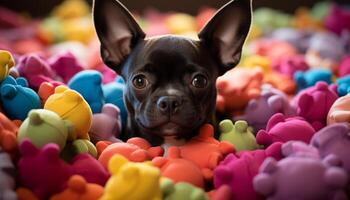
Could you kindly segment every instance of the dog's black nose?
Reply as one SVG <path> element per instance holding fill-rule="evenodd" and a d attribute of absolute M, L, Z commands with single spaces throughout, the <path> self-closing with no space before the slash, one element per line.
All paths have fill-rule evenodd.
<path fill-rule="evenodd" d="M 182 98 L 175 96 L 163 96 L 158 99 L 157 104 L 158 109 L 164 114 L 173 114 L 177 112 L 180 107 L 181 107 L 183 102 Z"/>

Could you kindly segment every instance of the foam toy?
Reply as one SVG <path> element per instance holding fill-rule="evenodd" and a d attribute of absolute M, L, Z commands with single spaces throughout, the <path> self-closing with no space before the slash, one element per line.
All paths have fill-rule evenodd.
<path fill-rule="evenodd" d="M 336 81 L 337 87 L 337 91 L 339 96 L 343 96 L 349 93 L 350 91 L 350 75 L 346 76 L 345 76 L 341 78 L 338 78 Z"/>
<path fill-rule="evenodd" d="M 77 138 L 84 139 L 89 138 L 88 133 L 92 123 L 92 112 L 88 104 L 84 99 L 79 93 L 64 86 L 59 86 L 55 88 L 55 94 L 51 95 L 47 100 L 43 108 L 56 112 L 62 119 L 70 121 L 74 125 L 75 131 Z"/>
<path fill-rule="evenodd" d="M 22 156 L 19 161 L 17 166 L 18 166 L 19 181 L 20 185 L 29 189 L 40 199 L 48 199 L 52 195 L 60 192 L 64 189 L 64 185 L 71 175 L 71 169 L 69 165 L 59 158 L 59 148 L 57 144 L 49 144 L 45 145 L 42 149 L 37 149 L 29 140 L 24 140 L 20 146 L 20 152 Z"/>
<path fill-rule="evenodd" d="M 51 55 L 63 54 L 67 52 L 69 52 L 71 53 L 77 58 L 78 62 L 82 64 L 82 66 L 86 66 L 86 62 L 87 62 L 86 58 L 88 57 L 88 48 L 86 48 L 86 45 L 85 45 L 80 42 L 70 40 L 72 41 L 66 41 L 51 45 L 48 51 L 50 54 Z M 50 20 L 48 23 L 49 24 L 53 24 Z M 58 30 L 54 31 L 58 33 L 61 30 L 57 31 Z M 62 34 L 59 36 L 61 37 L 64 35 Z"/>
<path fill-rule="evenodd" d="M 306 51 L 308 47 L 308 42 L 312 34 L 312 32 L 298 29 L 294 29 L 289 27 L 284 27 L 286 28 L 280 28 L 275 30 L 271 33 L 271 37 L 272 39 L 284 41 L 289 43 L 296 47 L 298 51 L 302 53 L 306 52 Z M 286 58 L 288 59 L 288 57 L 285 57 L 280 59 L 283 60 Z"/>
<path fill-rule="evenodd" d="M 69 179 L 68 183 L 68 187 L 62 192 L 51 197 L 50 200 L 68 200 L 66 199 L 74 200 L 78 200 L 82 199 L 87 200 L 97 200 L 103 195 L 104 189 L 102 186 L 95 184 L 87 183 L 87 181 L 82 177 L 78 175 L 74 175 Z"/>
<path fill-rule="evenodd" d="M 263 81 L 265 84 L 269 84 L 276 88 L 277 89 L 287 94 L 294 94 L 296 89 L 296 85 L 295 82 L 291 78 L 286 75 L 281 74 L 279 73 L 273 72 L 265 75 Z"/>
<path fill-rule="evenodd" d="M 297 71 L 294 75 L 294 80 L 296 81 L 297 85 L 299 91 L 315 85 L 317 82 L 322 81 L 327 83 L 330 84 L 332 83 L 332 73 L 330 70 L 326 69 L 311 69 L 305 72 Z"/>
<path fill-rule="evenodd" d="M 81 154 L 79 154 L 74 157 L 71 162 L 71 165 L 73 173 L 82 176 L 88 183 L 92 183 L 104 186 L 110 176 L 107 170 L 102 166 L 100 162 L 97 161 L 94 157 L 89 154 L 85 153 Z"/>
<path fill-rule="evenodd" d="M 109 162 L 108 166 L 109 170 L 112 175 L 108 181 L 105 187 L 105 191 L 103 195 L 99 200 L 115 200 L 128 199 L 151 200 L 162 200 L 162 194 L 160 186 L 160 170 L 149 163 L 139 163 L 129 162 L 127 159 L 120 155 L 114 155 Z"/>
<path fill-rule="evenodd" d="M 19 62 L 16 68 L 19 72 L 21 76 L 25 77 L 28 81 L 30 87 L 36 90 L 37 90 L 42 82 L 47 81 L 47 82 L 56 80 L 55 79 L 55 74 L 51 69 L 48 63 L 44 60 L 39 55 L 35 54 L 31 54 L 21 57 Z"/>
<path fill-rule="evenodd" d="M 342 61 L 340 63 L 338 67 L 338 73 L 339 77 L 344 77 L 342 76 L 350 75 L 350 56 L 345 56 L 347 57 L 344 57 Z"/>
<path fill-rule="evenodd" d="M 7 116 L 11 119 L 15 119 L 24 120 L 30 110 L 34 109 L 38 109 L 41 107 L 40 102 L 39 96 L 31 89 L 27 87 L 28 85 L 27 81 L 23 78 L 19 78 L 15 79 L 8 75 L 2 82 L 0 86 L 1 99 L 4 111 Z"/>
<path fill-rule="evenodd" d="M 20 187 L 16 189 L 16 193 L 19 200 L 39 200 L 37 196 L 30 190 L 26 188 Z"/>
<path fill-rule="evenodd" d="M 154 157 L 161 156 L 163 155 L 164 151 L 161 147 L 151 147 L 150 143 L 144 139 L 135 137 L 130 139 L 125 143 L 114 143 L 108 146 L 104 149 L 98 148 L 102 151 L 98 159 L 102 164 L 103 166 L 107 168 L 109 160 L 111 159 L 113 155 L 119 154 L 123 156 L 129 160 L 135 162 L 142 162 L 153 159 Z M 96 144 L 97 148 L 99 146 L 104 144 L 100 142 Z"/>
<path fill-rule="evenodd" d="M 345 192 L 343 190 L 347 182 L 347 175 L 344 170 L 336 165 L 336 161 L 330 158 L 323 161 L 305 157 L 288 157 L 277 162 L 275 159 L 271 158 L 266 159 L 260 168 L 260 173 L 254 178 L 253 183 L 255 191 L 269 199 L 282 199 L 286 200 L 299 199 L 311 200 L 316 199 L 324 200 L 329 199 L 347 199 Z"/>
<path fill-rule="evenodd" d="M 163 199 L 166 200 L 177 200 L 181 199 L 196 200 L 209 200 L 208 196 L 206 194 L 203 190 L 203 189 L 198 188 L 188 183 L 184 182 L 180 182 L 175 184 L 172 180 L 166 178 L 162 178 L 161 181 L 161 187 L 163 194 Z"/>
<path fill-rule="evenodd" d="M 273 61 L 278 60 L 283 58 L 283 57 L 296 55 L 298 52 L 296 48 L 289 43 L 281 40 L 271 39 L 261 39 L 253 42 L 249 45 L 250 50 L 254 53 L 259 55 L 264 56 L 272 60 Z"/>
<path fill-rule="evenodd" d="M 19 73 L 17 69 L 13 67 L 11 69 L 10 67 L 9 74 L 9 75 L 15 78 L 18 78 L 19 77 Z"/>
<path fill-rule="evenodd" d="M 220 142 L 214 138 L 214 127 L 209 124 L 204 124 L 200 129 L 198 135 L 194 137 L 185 144 L 178 147 L 180 150 L 182 158 L 192 161 L 194 163 L 201 169 L 205 179 L 209 181 L 213 179 L 213 171 L 220 161 L 224 159 L 224 157 L 230 153 L 236 152 L 232 144 L 226 141 Z"/>
<path fill-rule="evenodd" d="M 317 148 L 319 152 L 321 157 L 324 158 L 330 155 L 335 155 L 341 162 L 343 167 L 347 172 L 350 176 L 350 161 L 349 157 L 346 152 L 348 152 L 350 148 L 350 139 L 349 132 L 350 134 L 350 129 L 348 125 L 343 123 L 337 123 L 328 126 L 322 129 L 315 134 L 310 143 L 310 145 Z"/>
<path fill-rule="evenodd" d="M 123 100 L 123 96 L 125 87 L 125 83 L 122 77 L 120 76 L 118 76 L 115 81 L 107 84 L 103 86 L 103 92 L 105 99 L 105 103 L 110 103 L 115 105 L 120 109 L 120 113 L 122 122 L 122 127 L 125 127 L 127 119 L 127 112 L 126 107 Z"/>
<path fill-rule="evenodd" d="M 196 31 L 196 26 L 194 17 L 190 15 L 183 13 L 178 13 L 176 14 L 171 14 L 165 21 L 165 25 L 167 26 L 171 33 L 178 34 L 185 34 Z"/>
<path fill-rule="evenodd" d="M 110 68 L 103 64 L 101 64 L 101 66 L 95 69 L 97 70 L 101 73 L 103 77 L 102 82 L 104 84 L 110 83 L 115 81 L 115 80 L 117 76 L 116 72 Z"/>
<path fill-rule="evenodd" d="M 55 93 L 55 89 L 57 86 L 64 85 L 64 84 L 59 82 L 53 81 L 55 82 L 44 82 L 40 85 L 38 90 L 38 94 L 41 100 L 42 105 L 44 105 L 46 101 L 49 97 Z"/>
<path fill-rule="evenodd" d="M 301 141 L 290 141 L 285 143 L 282 146 L 282 154 L 286 157 L 304 157 L 317 159 L 321 159 L 318 149 L 308 144 Z"/>
<path fill-rule="evenodd" d="M 14 191 L 16 182 L 15 181 L 15 167 L 12 162 L 10 157 L 7 153 L 3 152 L 1 148 L 0 149 L 0 197 L 1 199 L 16 200 L 17 198 L 16 192 Z"/>
<path fill-rule="evenodd" d="M 52 57 L 48 60 L 49 66 L 50 64 L 51 69 L 55 71 L 57 75 L 61 77 L 66 84 L 74 75 L 83 70 L 83 68 L 79 62 L 73 54 L 69 52 L 65 52 L 67 53 L 58 54 Z"/>
<path fill-rule="evenodd" d="M 218 188 L 219 189 L 213 190 L 207 193 L 211 200 L 230 200 L 234 198 L 231 189 L 228 185 L 223 185 Z"/>
<path fill-rule="evenodd" d="M 15 64 L 15 62 L 10 52 L 4 50 L 0 50 L 0 80 L 2 80 L 6 78 L 6 76 L 8 76 L 10 72 L 10 70 Z"/>
<path fill-rule="evenodd" d="M 94 70 L 86 70 L 76 74 L 68 83 L 68 85 L 71 89 L 75 90 L 80 93 L 89 104 L 90 107 L 93 113 L 100 113 L 103 105 L 104 103 L 104 98 L 102 88 L 102 75 L 98 72 Z"/>
<path fill-rule="evenodd" d="M 72 138 L 68 136 L 73 133 L 73 126 L 68 122 L 61 119 L 55 112 L 49 110 L 39 109 L 36 110 L 31 110 L 28 114 L 28 116 L 21 125 L 18 131 L 17 140 L 19 144 L 24 140 L 29 139 L 37 148 L 41 148 L 45 145 L 49 143 L 53 143 L 57 144 L 60 148 L 61 151 L 64 148 L 68 138 Z"/>
<path fill-rule="evenodd" d="M 152 158 L 152 162 L 155 166 L 160 168 L 162 177 L 166 177 L 170 179 L 174 182 L 176 183 L 183 182 L 189 183 L 197 187 L 204 188 L 204 179 L 203 175 L 201 171 L 195 164 L 190 161 L 181 158 L 180 152 L 178 148 L 176 147 L 168 147 L 167 157 L 157 157 L 153 159 Z"/>
<path fill-rule="evenodd" d="M 227 141 L 231 143 L 234 147 L 237 153 L 243 150 L 254 150 L 259 148 L 259 146 L 256 142 L 255 136 L 252 132 L 252 130 L 248 127 L 248 123 L 246 121 L 240 120 L 236 121 L 234 125 L 231 120 L 227 119 L 222 121 L 219 124 L 220 131 L 221 133 L 220 137 L 220 141 Z"/>
<path fill-rule="evenodd" d="M 240 67 L 232 69 L 225 74 L 217 79 L 216 85 L 217 89 L 217 100 L 216 104 L 217 110 L 223 113 L 225 112 L 231 114 L 236 110 L 244 109 L 244 108 L 248 103 L 250 99 L 257 98 L 260 94 L 260 87 L 263 79 L 263 75 L 261 69 L 255 68 L 256 69 L 238 68 Z M 237 80 L 233 82 L 232 80 Z"/>
<path fill-rule="evenodd" d="M 81 0 L 69 0 L 64 2 L 58 6 L 55 7 L 53 11 L 53 15 L 58 18 L 63 19 L 77 18 L 82 17 L 88 15 L 90 11 L 89 6 L 87 3 Z"/>
<path fill-rule="evenodd" d="M 314 128 L 306 121 L 300 117 L 285 117 L 282 113 L 278 113 L 273 115 L 268 122 L 266 130 L 261 130 L 257 133 L 256 137 L 257 143 L 261 145 L 268 146 L 275 142 L 285 142 L 289 141 L 294 140 L 302 141 L 308 143 L 316 132 Z"/>
<path fill-rule="evenodd" d="M 259 67 L 262 69 L 264 73 L 267 73 L 271 71 L 271 60 L 263 56 L 255 55 L 251 56 L 250 56 L 243 60 L 242 64 L 241 65 L 243 66 L 252 68 Z"/>
<path fill-rule="evenodd" d="M 117 139 L 117 138 L 121 132 L 121 126 L 120 111 L 118 107 L 112 104 L 105 104 L 102 109 L 102 113 L 97 113 L 93 115 L 92 124 L 91 128 L 89 132 L 90 138 L 93 143 L 96 143 L 103 140 L 106 141 L 117 142 L 121 140 Z"/>
<path fill-rule="evenodd" d="M 89 142 L 91 141 L 87 139 L 77 139 L 67 143 L 64 149 L 62 150 L 61 155 L 61 156 L 64 160 L 69 161 L 77 155 L 80 154 L 84 153 L 88 153 L 89 154 L 95 158 L 97 158 L 97 150 L 93 143 Z"/>
<path fill-rule="evenodd" d="M 281 143 L 274 143 L 265 150 L 243 151 L 237 155 L 233 154 L 229 154 L 220 164 L 214 171 L 214 185 L 217 189 L 225 185 L 229 186 L 231 190 L 233 198 L 231 199 L 242 200 L 246 199 L 255 200 L 260 199 L 258 195 L 254 191 L 252 181 L 254 177 L 258 174 L 259 168 L 265 159 L 269 157 L 272 157 L 278 160 L 282 158 L 281 149 Z"/>
<path fill-rule="evenodd" d="M 324 82 L 318 82 L 316 85 L 305 90 L 300 92 L 293 100 L 293 104 L 297 109 L 297 114 L 305 119 L 312 124 L 315 129 L 318 130 L 326 125 L 327 115 L 333 103 L 337 100 L 338 96 L 335 91 Z"/>
<path fill-rule="evenodd" d="M 305 8 L 298 8 L 295 13 L 295 15 L 292 21 L 292 25 L 296 28 L 299 29 L 318 30 L 322 30 L 323 28 L 323 23 L 321 20 L 317 19 L 314 18 L 311 14 L 309 9 L 304 7 Z"/>
<path fill-rule="evenodd" d="M 10 154 L 13 156 L 16 154 L 17 150 L 17 141 L 16 139 L 17 135 L 18 127 L 2 113 L 0 113 L 0 147 L 6 152 Z"/>
<path fill-rule="evenodd" d="M 338 36 L 330 32 L 320 32 L 314 34 L 310 39 L 309 43 L 309 47 L 307 51 L 305 56 L 306 60 L 310 67 L 322 67 L 327 68 L 332 71 L 336 71 L 336 62 L 340 60 L 344 56 L 345 52 L 344 44 L 343 43 Z"/>
<path fill-rule="evenodd" d="M 209 21 L 214 14 L 215 14 L 216 10 L 212 8 L 207 7 L 205 8 L 201 8 L 199 11 L 198 15 L 196 17 L 197 30 L 200 30 L 208 21 L 208 19 Z"/>
<path fill-rule="evenodd" d="M 350 123 L 350 105 L 349 107 L 350 99 L 350 94 L 349 94 L 347 95 L 346 95 L 337 99 L 333 104 L 330 109 L 327 116 L 327 125 L 333 124 L 336 123 L 345 122 Z"/>
<path fill-rule="evenodd" d="M 350 11 L 346 9 L 341 7 L 341 6 L 334 3 L 334 4 L 331 5 L 330 10 L 325 20 L 325 27 L 329 30 L 330 30 L 339 35 L 344 31 L 349 31 L 350 29 Z"/>
<path fill-rule="evenodd" d="M 262 129 L 265 129 L 268 121 L 273 115 L 277 113 L 281 113 L 287 116 L 296 116 L 296 110 L 290 105 L 287 95 L 280 91 L 274 88 L 270 85 L 266 85 L 264 84 L 261 88 L 261 93 L 259 98 L 250 100 L 247 106 L 244 111 L 244 113 L 242 116 L 238 116 L 234 119 L 239 119 L 246 120 L 250 126 L 252 126 L 255 132 L 256 132 Z"/>
<path fill-rule="evenodd" d="M 274 70 L 279 72 L 280 73 L 288 76 L 291 78 L 293 78 L 296 71 L 306 71 L 310 68 L 309 67 L 305 61 L 305 60 L 304 56 L 300 55 L 294 55 L 296 56 L 285 57 L 281 59 L 272 65 Z"/>
<path fill-rule="evenodd" d="M 265 7 L 255 9 L 254 14 L 255 18 L 254 23 L 256 25 L 264 31 L 262 32 L 268 32 L 272 30 L 273 29 L 283 27 L 287 27 L 291 25 L 291 20 L 292 16 L 281 12 L 280 11 Z"/>

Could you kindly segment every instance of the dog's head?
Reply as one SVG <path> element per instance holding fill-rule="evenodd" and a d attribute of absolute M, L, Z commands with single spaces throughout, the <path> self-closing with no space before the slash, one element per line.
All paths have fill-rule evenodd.
<path fill-rule="evenodd" d="M 127 9 L 118 0 L 95 0 L 93 13 L 96 31 L 101 43 L 101 54 L 105 64 L 122 75 L 126 82 L 125 101 L 129 114 L 129 125 L 132 126 L 133 131 L 162 138 L 167 137 L 187 138 L 192 137 L 203 123 L 211 121 L 215 111 L 216 91 L 215 84 L 216 78 L 235 66 L 240 60 L 242 47 L 250 28 L 251 20 L 251 0 L 239 0 L 231 1 L 221 8 L 200 32 L 198 40 L 177 36 L 168 35 L 149 38 L 145 38 L 145 34 Z"/>

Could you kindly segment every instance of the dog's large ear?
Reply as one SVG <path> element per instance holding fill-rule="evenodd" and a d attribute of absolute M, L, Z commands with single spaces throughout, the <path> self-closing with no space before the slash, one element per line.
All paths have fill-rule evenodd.
<path fill-rule="evenodd" d="M 122 63 L 127 57 L 138 42 L 145 38 L 145 34 L 129 11 L 117 0 L 94 0 L 93 5 L 93 16 L 95 28 L 99 39 L 101 43 L 101 54 L 102 58 L 106 65 L 120 73 Z"/>
<path fill-rule="evenodd" d="M 221 65 L 220 74 L 224 74 L 223 73 L 237 65 L 240 60 L 241 56 L 242 47 L 248 34 L 250 28 L 252 15 L 252 5 L 251 0 L 232 0 L 216 12 L 217 13 L 212 18 L 199 33 L 199 37 L 201 41 L 208 47 L 217 58 Z"/>

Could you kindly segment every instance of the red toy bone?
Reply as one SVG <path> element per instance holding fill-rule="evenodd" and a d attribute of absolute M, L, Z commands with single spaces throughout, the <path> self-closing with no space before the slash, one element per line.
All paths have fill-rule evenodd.
<path fill-rule="evenodd" d="M 17 152 L 17 143 L 16 136 L 18 128 L 11 120 L 7 118 L 4 114 L 0 113 L 0 146 L 4 151 L 12 155 L 13 157 L 16 152 Z"/>
<path fill-rule="evenodd" d="M 102 163 L 103 166 L 107 168 L 108 166 L 108 162 L 113 155 L 118 154 L 122 155 L 129 160 L 135 162 L 142 162 L 147 160 L 151 160 L 153 158 L 158 156 L 162 156 L 164 152 L 163 148 L 159 147 L 151 147 L 151 145 L 145 139 L 136 137 L 130 139 L 125 143 L 119 142 L 121 143 L 114 143 L 109 145 L 104 142 L 98 142 L 97 145 L 100 155 L 98 160 Z"/>
<path fill-rule="evenodd" d="M 179 147 L 181 153 L 181 157 L 185 159 L 189 160 L 193 162 L 202 169 L 202 172 L 206 180 L 211 180 L 213 176 L 213 170 L 219 163 L 227 154 L 236 152 L 233 145 L 227 142 L 220 142 L 214 138 L 214 127 L 210 124 L 205 124 L 200 128 L 199 135 L 193 138 L 184 145 Z"/>
<path fill-rule="evenodd" d="M 198 166 L 196 165 L 192 162 L 181 158 L 179 149 L 176 147 L 170 147 L 168 150 L 168 154 L 167 158 L 161 157 L 157 157 L 152 160 L 152 163 L 156 166 L 160 168 L 162 176 L 172 179 L 175 183 L 180 182 L 187 182 L 199 187 L 204 187 L 204 178 L 202 173 Z"/>

